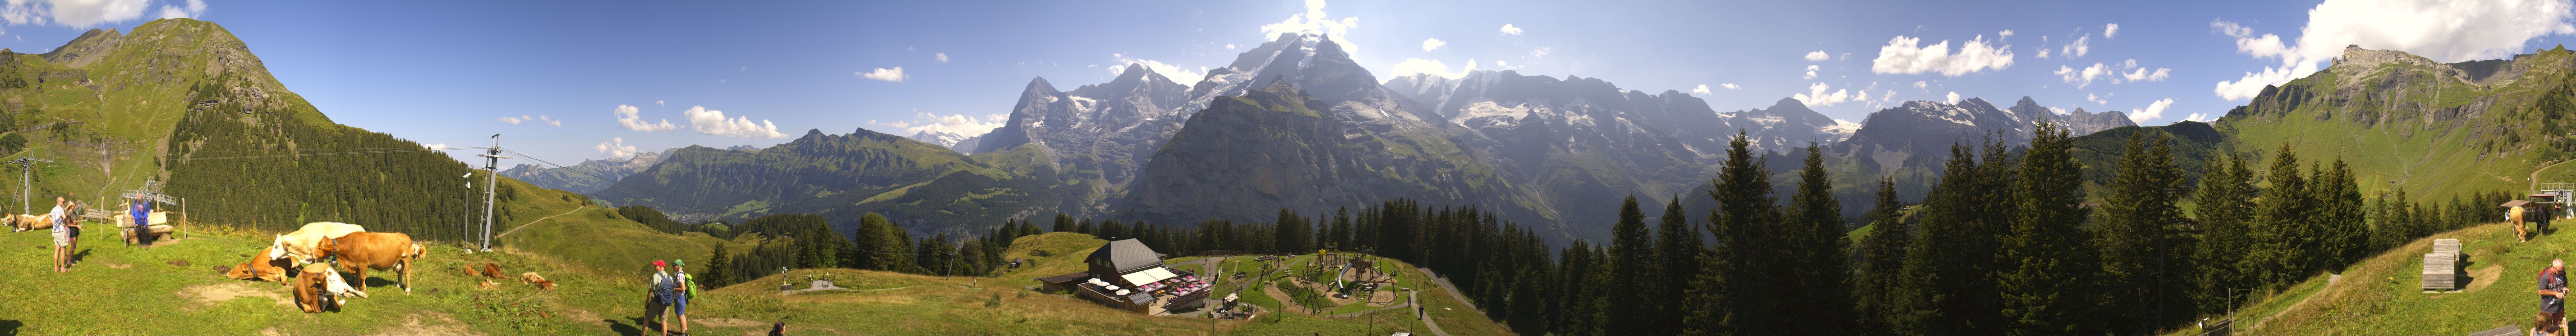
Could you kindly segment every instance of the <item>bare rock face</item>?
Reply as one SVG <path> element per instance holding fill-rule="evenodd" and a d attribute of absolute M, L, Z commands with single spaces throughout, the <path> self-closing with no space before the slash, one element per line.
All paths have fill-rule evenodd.
<path fill-rule="evenodd" d="M 2118 111 L 2096 113 L 2077 108 L 2063 115 L 2056 114 L 2050 109 L 2040 105 L 2031 98 L 2024 96 L 2014 106 L 2008 109 L 2015 114 L 2039 116 L 2044 120 L 2056 123 L 2068 129 L 2071 136 L 2080 136 L 2119 127 L 2138 126 L 2125 113 Z"/>

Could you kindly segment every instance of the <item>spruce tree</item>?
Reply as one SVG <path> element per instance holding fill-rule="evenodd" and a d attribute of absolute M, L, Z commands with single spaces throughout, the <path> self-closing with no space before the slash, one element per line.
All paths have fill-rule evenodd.
<path fill-rule="evenodd" d="M 1942 178 L 1921 204 L 1919 230 L 1909 247 L 1899 273 L 1897 298 L 1890 312 L 1899 335 L 2002 335 L 2003 307 L 1994 279 L 1998 270 L 1997 258 L 1999 238 L 2009 233 L 2012 209 L 2009 161 L 1999 143 L 1989 142 L 1984 151 L 1984 162 L 1979 162 L 1977 152 L 1965 144 L 1954 144 L 1950 160 L 1945 163 Z"/>
<path fill-rule="evenodd" d="M 1795 335 L 1828 335 L 1849 333 L 1854 323 L 1851 285 L 1847 266 L 1850 261 L 1844 249 L 1849 244 L 1840 215 L 1842 207 L 1832 194 L 1829 172 L 1822 166 L 1821 146 L 1811 142 L 1806 151 L 1806 157 L 1778 239 L 1784 246 L 1777 247 L 1787 258 L 1778 259 L 1782 264 L 1775 268 L 1792 275 L 1779 285 L 1787 293 L 1780 298 L 1779 307 L 1789 309 L 1788 313 L 1798 317 L 1788 321 L 1786 332 Z"/>
<path fill-rule="evenodd" d="M 2179 259 L 2189 244 L 2187 230 L 2192 227 L 2177 204 L 2188 192 L 2182 171 L 2171 162 L 2169 138 L 2159 133 L 2151 146 L 2145 142 L 2146 131 L 2132 134 L 2102 205 L 2102 213 L 2094 227 L 2095 246 L 2099 248 L 2103 283 L 2105 309 L 2120 312 L 2151 312 L 2155 314 L 2106 314 L 2114 332 L 2121 334 L 2146 334 L 2171 319 L 2190 316 L 2190 305 L 2176 293 L 2189 286 L 2176 285 L 2191 278 L 2182 271 L 2189 260 Z"/>
<path fill-rule="evenodd" d="M 1862 257 L 1853 277 L 1855 286 L 1854 295 L 1858 329 L 1867 331 L 1894 330 L 1893 315 L 1898 304 L 1896 295 L 1897 277 L 1905 257 L 1907 244 L 1911 241 L 1912 229 L 1901 219 L 1903 206 L 1898 198 L 1893 179 L 1881 177 L 1876 194 L 1876 204 L 1867 215 L 1872 227 L 1869 234 L 1857 245 Z"/>
<path fill-rule="evenodd" d="M 2221 312 L 2231 310 L 2227 305 L 2237 300 L 2232 293 L 2239 289 L 2248 289 L 2254 286 L 2254 274 L 2245 267 L 2253 244 L 2251 222 L 2255 214 L 2252 201 L 2255 191 L 2250 170 L 2244 157 L 2233 152 L 2216 156 L 2210 163 L 2193 200 L 2197 207 L 2194 211 L 2199 229 L 2196 248 L 2191 259 L 2196 266 L 2193 296 L 2200 312 Z"/>
<path fill-rule="evenodd" d="M 1053 220 L 1052 232 L 1076 232 L 1078 229 L 1074 219 L 1068 214 L 1058 213 Z"/>
<path fill-rule="evenodd" d="M 2019 212 L 2010 235 L 2004 239 L 2002 258 L 2014 268 L 2000 276 L 1999 286 L 2004 300 L 2003 316 L 2009 319 L 2005 335 L 2062 335 L 2095 334 L 2093 322 L 2099 320 L 2091 314 L 2094 303 L 2086 294 L 2093 266 L 2082 228 L 2090 210 L 2082 207 L 2084 199 L 2081 166 L 2073 160 L 2068 132 L 2052 123 L 2041 123 L 2022 162 L 2018 187 Z"/>
<path fill-rule="evenodd" d="M 1696 335 L 1728 335 L 1755 332 L 1786 332 L 1792 318 L 1781 304 L 1784 288 L 1778 288 L 1788 271 L 1774 267 L 1787 262 L 1779 258 L 1779 215 L 1765 163 L 1754 158 L 1748 136 L 1741 132 L 1730 141 L 1727 156 L 1709 194 L 1719 203 L 1710 221 L 1720 247 L 1702 260 L 1701 273 L 1692 285 L 1690 315 L 1685 318 L 1685 333 Z"/>
<path fill-rule="evenodd" d="M 702 274 L 697 275 L 698 281 L 710 288 L 719 288 L 733 283 L 730 277 L 732 264 L 731 257 L 724 244 L 720 243 L 715 245 L 711 254 L 707 259 L 707 263 Z"/>
<path fill-rule="evenodd" d="M 1661 273 L 1654 276 L 1659 282 L 1656 287 L 1659 291 L 1652 299 L 1643 303 L 1648 305 L 1656 318 L 1647 329 L 1646 334 L 1657 335 L 1671 335 L 1681 333 L 1683 313 L 1688 307 L 1684 306 L 1683 297 L 1675 294 L 1685 293 L 1692 280 L 1698 276 L 1701 267 L 1699 258 L 1704 251 L 1701 230 L 1692 224 L 1682 208 L 1679 195 L 1675 195 L 1665 207 L 1657 233 L 1657 265 L 1661 267 Z"/>
<path fill-rule="evenodd" d="M 2367 257 L 2372 250 L 2368 248 L 2368 228 L 2364 216 L 2361 192 L 2350 169 L 2344 160 L 2337 158 L 2320 178 L 2312 179 L 2312 186 L 2317 190 L 2311 193 L 2320 198 L 2319 209 L 2322 213 L 2314 219 L 2318 221 L 2317 226 L 2328 233 L 2333 242 L 2327 247 L 2327 253 L 2332 258 L 2326 267 L 2338 269 Z"/>
<path fill-rule="evenodd" d="M 1611 320 L 1605 329 L 1609 334 L 1620 335 L 1640 334 L 1648 332 L 1647 326 L 1655 320 L 1650 306 L 1642 304 L 1652 299 L 1652 293 L 1658 292 L 1652 281 L 1641 281 L 1655 275 L 1653 237 L 1644 222 L 1644 216 L 1634 195 L 1624 198 L 1618 213 L 1617 221 L 1612 225 L 1612 239 L 1609 251 L 1609 277 L 1619 284 L 1610 288 L 1612 302 L 1620 303 L 1609 307 Z"/>
<path fill-rule="evenodd" d="M 2256 282 L 2263 288 L 2272 288 L 2301 281 L 2316 268 L 2310 251 L 2318 249 L 2321 237 L 2311 234 L 2309 217 L 2315 215 L 2311 192 L 2300 171 L 2301 163 L 2285 142 L 2274 157 L 2269 171 L 2264 177 L 2267 184 L 2256 199 L 2257 205 L 2256 220 L 2250 233 L 2252 247 L 2242 267 L 2255 273 Z"/>

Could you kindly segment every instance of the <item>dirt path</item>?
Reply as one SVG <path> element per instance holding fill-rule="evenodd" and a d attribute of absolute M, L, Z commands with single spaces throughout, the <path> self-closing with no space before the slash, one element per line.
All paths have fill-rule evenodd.
<path fill-rule="evenodd" d="M 1432 318 L 1428 316 L 1426 312 L 1420 308 L 1416 308 L 1416 314 L 1424 324 L 1433 334 L 1443 336 L 1451 336 L 1440 328 Z M 1418 291 L 1408 291 L 1409 301 L 1418 302 Z M 1416 307 L 1422 307 L 1416 304 Z"/>
<path fill-rule="evenodd" d="M 2532 172 L 2527 180 L 2530 186 L 2528 190 L 2531 192 L 2537 192 L 2539 180 L 2536 177 L 2547 170 L 2576 160 L 2566 160 L 2536 169 Z"/>
<path fill-rule="evenodd" d="M 584 207 L 576 207 L 575 209 L 563 213 L 540 218 L 538 219 L 511 229 L 495 236 L 493 237 L 502 237 L 515 232 L 521 229 L 532 226 L 545 220 L 577 212 Z"/>
<path fill-rule="evenodd" d="M 1474 302 L 1469 300 L 1462 295 L 1460 290 L 1455 286 L 1445 277 L 1440 276 L 1426 268 L 1417 268 L 1418 271 L 1431 277 L 1430 281 L 1444 289 L 1456 300 L 1470 309 L 1474 309 L 1481 313 L 1481 308 L 1476 307 Z"/>
<path fill-rule="evenodd" d="M 2317 297 L 2321 296 L 2338 284 L 2341 277 L 2341 274 L 2330 274 L 2327 285 L 2317 291 L 2286 307 L 2282 310 L 2255 322 L 2255 323 L 2243 330 L 2247 331 L 2258 330 L 2269 321 L 2301 308 Z"/>

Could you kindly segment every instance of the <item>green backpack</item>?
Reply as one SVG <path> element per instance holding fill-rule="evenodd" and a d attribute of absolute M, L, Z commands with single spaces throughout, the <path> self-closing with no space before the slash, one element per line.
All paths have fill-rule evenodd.
<path fill-rule="evenodd" d="M 695 286 L 691 275 L 685 272 L 678 272 L 678 280 L 682 289 L 682 297 L 685 299 L 694 299 Z"/>

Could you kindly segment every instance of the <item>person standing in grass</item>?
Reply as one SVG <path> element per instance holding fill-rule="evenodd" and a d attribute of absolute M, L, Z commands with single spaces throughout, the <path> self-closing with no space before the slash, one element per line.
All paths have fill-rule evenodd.
<path fill-rule="evenodd" d="M 670 332 L 665 309 L 672 306 L 674 302 L 674 294 L 673 288 L 677 287 L 676 279 L 670 272 L 665 262 L 661 260 L 656 260 L 652 263 L 656 270 L 651 276 L 650 287 L 648 291 L 650 298 L 647 303 L 647 317 L 656 321 L 657 328 L 663 336 L 668 336 Z"/>
<path fill-rule="evenodd" d="M 694 294 L 694 285 L 692 277 L 685 270 L 684 260 L 674 259 L 672 263 L 677 283 L 675 289 L 677 293 L 674 297 L 673 313 L 679 321 L 681 334 L 688 335 L 690 324 L 686 309 Z"/>
<path fill-rule="evenodd" d="M 2543 270 L 2539 273 L 2537 294 L 2541 295 L 2542 304 L 2535 323 L 2534 335 L 2556 335 L 2560 333 L 2559 326 L 2563 317 L 2564 297 L 2568 292 L 2563 259 L 2553 259 L 2550 267 Z"/>
<path fill-rule="evenodd" d="M 54 241 L 54 271 L 59 273 L 68 272 L 69 261 L 73 237 L 70 232 L 65 218 L 67 201 L 61 197 L 57 197 L 55 206 L 49 212 L 46 219 L 53 224 L 49 232 Z"/>

